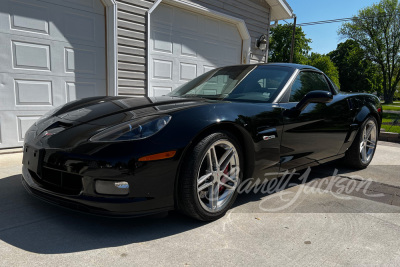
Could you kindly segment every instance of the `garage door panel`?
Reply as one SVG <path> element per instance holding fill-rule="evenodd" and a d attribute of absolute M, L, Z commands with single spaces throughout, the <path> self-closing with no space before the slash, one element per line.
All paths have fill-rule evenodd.
<path fill-rule="evenodd" d="M 75 43 L 99 46 L 105 47 L 105 44 L 104 16 L 96 15 L 85 12 L 81 12 L 74 10 L 69 10 L 62 13 L 61 17 L 59 18 L 60 22 L 59 24 L 56 24 L 58 32 L 56 34 L 67 39 L 69 43 L 73 44 Z M 61 27 L 57 25 L 62 25 Z"/>
<path fill-rule="evenodd" d="M 153 96 L 157 97 L 158 96 L 162 96 L 167 94 L 171 92 L 172 91 L 172 87 L 166 87 L 161 85 L 159 86 L 153 86 L 152 88 L 152 92 Z"/>
<path fill-rule="evenodd" d="M 34 1 L 24 2 L 14 1 L 10 3 L 10 29 L 15 30 L 23 30 L 23 31 L 39 33 L 49 35 L 49 15 L 50 13 L 47 7 L 42 3 Z"/>
<path fill-rule="evenodd" d="M 165 32 L 161 29 L 160 28 L 156 28 L 156 30 L 152 31 L 152 42 L 153 50 L 156 51 L 164 53 L 168 53 L 172 54 L 173 50 L 172 36 L 170 32 Z"/>
<path fill-rule="evenodd" d="M 25 106 L 29 105 L 42 106 L 53 106 L 53 94 L 52 81 L 24 80 L 14 80 L 15 100 L 16 106 Z"/>
<path fill-rule="evenodd" d="M 199 40 L 197 38 L 184 36 L 179 39 L 181 40 L 180 47 L 180 53 L 182 56 L 197 57 L 198 55 L 196 48 L 197 45 Z"/>
<path fill-rule="evenodd" d="M 83 45 L 76 45 L 64 44 L 64 48 L 61 45 L 57 46 L 57 54 L 62 56 L 52 59 L 61 65 L 57 66 L 61 69 L 56 73 L 61 73 L 62 76 L 73 77 L 93 78 L 100 79 L 104 79 L 106 76 L 106 59 L 105 52 L 104 48 L 99 47 L 95 47 Z"/>
<path fill-rule="evenodd" d="M 14 90 L 11 90 L 14 88 L 14 84 L 13 79 L 12 79 L 6 74 L 0 72 L 0 113 L 2 112 L 1 111 L 6 109 L 11 110 L 14 105 Z"/>
<path fill-rule="evenodd" d="M 0 137 L 1 139 L 0 148 L 18 147 L 23 145 L 24 137 L 27 129 L 38 119 L 39 119 L 43 112 L 37 111 L 5 111 L 0 113 Z"/>
<path fill-rule="evenodd" d="M 56 62 L 59 59 L 54 60 L 57 55 L 57 51 L 54 48 L 58 45 L 54 41 L 46 40 L 42 40 L 31 38 L 24 36 L 0 34 L 0 43 L 4 45 L 0 48 L 2 54 L 1 56 L 3 64 L 0 64 L 0 72 L 7 73 L 19 73 L 43 75 L 50 75 L 54 72 L 59 72 Z"/>
<path fill-rule="evenodd" d="M 173 62 L 174 61 L 168 60 L 154 59 L 152 63 L 153 63 L 153 78 L 157 79 L 161 79 L 166 80 L 164 79 L 171 80 L 172 80 Z"/>
<path fill-rule="evenodd" d="M 0 49 L 0 58 L 3 64 L 0 64 L 0 72 L 7 73 L 17 73 L 21 74 L 46 76 L 50 75 L 55 76 L 96 78 L 103 79 L 106 75 L 106 58 L 104 48 L 84 45 L 72 45 L 68 43 L 55 41 L 45 40 L 38 41 L 37 39 L 33 39 L 25 36 L 9 35 L 0 35 L 0 43 L 4 44 Z"/>
<path fill-rule="evenodd" d="M 88 97 L 96 95 L 96 83 L 92 82 L 93 83 L 87 82 L 89 83 L 77 82 L 66 82 L 67 102 Z"/>
<path fill-rule="evenodd" d="M 12 53 L 11 55 L 13 64 L 13 68 L 17 69 L 30 70 L 40 70 L 51 71 L 50 58 L 50 45 L 34 43 L 32 42 L 23 42 L 11 40 L 12 49 Z"/>
<path fill-rule="evenodd" d="M 180 62 L 180 66 L 179 67 L 180 71 L 179 80 L 185 82 L 189 81 L 197 77 L 197 71 L 198 67 L 197 64 L 193 63 L 186 63 Z"/>
<path fill-rule="evenodd" d="M 65 89 L 67 100 L 67 102 L 87 97 L 104 95 L 105 87 L 105 80 L 91 79 L 85 79 L 82 78 L 78 79 L 67 79 L 65 83 Z"/>
<path fill-rule="evenodd" d="M 106 77 L 106 70 L 104 67 L 106 63 L 106 59 L 104 53 L 104 49 L 100 48 L 78 45 L 73 46 L 75 47 L 68 46 L 64 47 L 65 64 L 64 69 L 65 75 L 69 76 L 72 75 L 76 77 L 89 77 L 102 79 Z"/>
<path fill-rule="evenodd" d="M 52 77 L 37 77 L 25 75 L 9 74 L 0 73 L 0 79 L 4 86 L 0 92 L 1 96 L 0 100 L 1 108 L 1 112 L 5 110 L 11 111 L 11 110 L 15 111 L 25 107 L 26 110 L 30 110 L 34 105 L 35 109 L 43 110 L 43 105 L 51 108 L 53 104 L 54 82 Z"/>
<path fill-rule="evenodd" d="M 71 48 L 73 47 L 67 47 L 69 48 L 64 48 L 65 54 L 65 64 L 66 72 L 69 73 L 81 72 L 82 73 L 94 74 L 96 72 L 95 69 L 95 53 L 92 51 L 88 51 L 77 49 Z"/>
<path fill-rule="evenodd" d="M 105 80 L 70 77 L 47 76 L 29 75 L 14 73 L 0 74 L 0 79 L 4 84 L 6 89 L 0 90 L 1 98 L 0 97 L 1 110 L 16 111 L 20 110 L 25 111 L 33 110 L 34 111 L 41 111 L 44 113 L 52 108 L 66 103 L 69 97 L 66 88 L 66 83 L 96 83 L 96 89 L 94 95 L 104 95 L 105 85 Z M 78 90 L 85 90 L 86 87 L 78 87 Z M 82 93 L 78 93 L 78 95 L 82 95 Z M 93 92 L 92 88 L 90 91 Z"/>
<path fill-rule="evenodd" d="M 18 137 L 18 142 L 23 142 L 25 134 L 30 127 L 41 117 L 39 116 L 32 115 L 26 116 L 27 115 L 22 115 L 20 116 L 16 116 L 17 121 Z"/>

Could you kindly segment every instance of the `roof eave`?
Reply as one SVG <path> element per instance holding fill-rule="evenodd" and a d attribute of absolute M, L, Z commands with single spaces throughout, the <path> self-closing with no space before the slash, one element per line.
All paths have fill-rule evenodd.
<path fill-rule="evenodd" d="M 271 8 L 271 21 L 289 19 L 293 17 L 293 11 L 289 4 L 284 0 L 266 0 L 266 1 Z"/>

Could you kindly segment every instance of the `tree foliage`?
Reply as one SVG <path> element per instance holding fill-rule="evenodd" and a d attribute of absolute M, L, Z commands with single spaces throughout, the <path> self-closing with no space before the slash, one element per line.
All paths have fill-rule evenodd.
<path fill-rule="evenodd" d="M 394 94 L 400 81 L 400 6 L 398 0 L 381 0 L 381 2 L 360 10 L 357 17 L 350 22 L 343 24 L 339 31 L 342 36 L 356 41 L 365 52 L 368 59 L 378 64 L 382 77 L 382 84 L 384 95 L 385 103 L 392 103 Z"/>
<path fill-rule="evenodd" d="M 308 58 L 305 63 L 305 64 L 316 67 L 317 68 L 322 71 L 339 87 L 340 87 L 339 76 L 339 72 L 337 68 L 333 62 L 331 61 L 330 57 L 326 55 L 322 55 L 318 53 L 312 53 Z"/>
<path fill-rule="evenodd" d="M 278 25 L 271 29 L 271 33 L 269 49 L 269 62 L 289 62 L 290 58 L 292 36 L 293 30 L 293 24 L 288 24 L 284 25 Z M 295 63 L 303 64 L 307 60 L 307 56 L 311 48 L 309 45 L 312 41 L 307 38 L 301 27 L 296 27 L 295 36 L 295 47 L 293 61 Z"/>
<path fill-rule="evenodd" d="M 351 92 L 367 92 L 371 93 L 376 92 L 380 94 L 382 90 L 381 80 L 381 76 L 377 65 L 367 58 L 366 52 L 364 51 L 356 41 L 349 39 L 344 42 L 339 44 L 336 49 L 328 54 L 331 59 L 338 69 L 339 73 L 339 80 L 342 91 Z"/>
<path fill-rule="evenodd" d="M 315 53 L 309 54 L 311 47 L 308 45 L 313 41 L 307 38 L 301 27 L 296 27 L 295 38 L 295 45 L 293 61 L 294 63 L 311 65 L 319 69 L 327 74 L 333 82 L 339 86 L 339 75 L 337 69 L 328 56 Z M 279 25 L 276 27 L 271 29 L 271 33 L 269 51 L 269 62 L 289 62 L 290 58 L 293 24 L 287 24 L 285 25 Z"/>

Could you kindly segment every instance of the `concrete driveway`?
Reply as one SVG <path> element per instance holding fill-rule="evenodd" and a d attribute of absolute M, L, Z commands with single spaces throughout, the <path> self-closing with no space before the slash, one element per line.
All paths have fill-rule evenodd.
<path fill-rule="evenodd" d="M 236 205 L 224 218 L 212 223 L 200 223 L 174 212 L 163 218 L 115 219 L 104 218 L 72 212 L 42 202 L 28 195 L 20 183 L 20 170 L 21 154 L 0 155 L 0 266 L 156 266 L 257 265 L 300 265 L 313 266 L 330 265 L 400 265 L 400 145 L 380 142 L 373 162 L 365 171 L 347 170 L 337 163 L 326 164 L 312 169 L 309 177 L 293 177 L 285 184 L 272 180 L 257 192 L 244 193 L 239 196 Z M 332 176 L 336 167 L 338 175 Z"/>

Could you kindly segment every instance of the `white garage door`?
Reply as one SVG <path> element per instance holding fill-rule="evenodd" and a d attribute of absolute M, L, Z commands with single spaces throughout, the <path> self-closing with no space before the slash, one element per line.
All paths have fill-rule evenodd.
<path fill-rule="evenodd" d="M 226 22 L 218 20 L 199 14 L 190 12 L 180 8 L 168 5 L 160 4 L 151 15 L 151 39 L 150 43 L 149 80 L 150 84 L 149 95 L 154 96 L 164 95 L 184 83 L 216 67 L 238 64 L 241 64 L 242 39 L 236 26 Z"/>
<path fill-rule="evenodd" d="M 105 26 L 104 7 L 99 0 L 0 0 L 0 126 L 0 148 L 15 147 L 22 146 L 25 132 L 40 116 L 52 108 L 73 100 L 85 97 L 106 94 Z"/>

